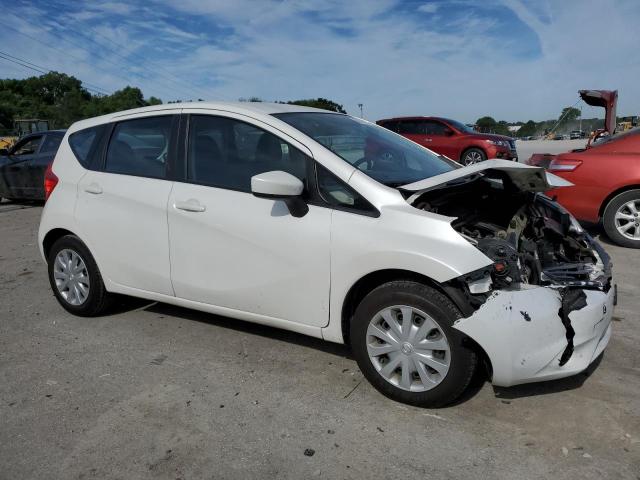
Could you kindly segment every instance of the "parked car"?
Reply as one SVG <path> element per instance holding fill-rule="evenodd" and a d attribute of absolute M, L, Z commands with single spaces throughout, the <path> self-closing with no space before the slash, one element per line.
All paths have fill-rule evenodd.
<path fill-rule="evenodd" d="M 147 107 L 78 122 L 69 129 L 45 178 L 46 201 L 37 238 L 54 294 L 64 308 L 75 315 L 94 316 L 105 312 L 114 294 L 125 294 L 267 325 L 350 345 L 363 374 L 380 392 L 394 399 L 419 406 L 439 406 L 453 401 L 464 391 L 478 365 L 487 363 L 493 384 L 504 386 L 563 377 L 581 372 L 597 358 L 609 341 L 615 292 L 608 255 L 562 207 L 538 193 L 567 182 L 540 169 L 505 160 L 492 160 L 464 167 L 385 129 L 355 117 L 300 106 L 260 103 L 202 103 Z"/>
<path fill-rule="evenodd" d="M 53 130 L 23 136 L 10 150 L 0 150 L 0 199 L 4 197 L 13 200 L 44 200 L 45 196 L 43 179 L 45 171 L 53 160 L 64 135 L 64 130 Z"/>
<path fill-rule="evenodd" d="M 470 165 L 484 160 L 496 158 L 517 161 L 517 154 L 515 140 L 507 136 L 475 132 L 471 127 L 457 121 L 438 117 L 400 117 L 390 119 L 378 120 L 377 124 L 397 133 L 435 152 L 466 165 Z"/>
<path fill-rule="evenodd" d="M 634 248 L 640 248 L 640 180 L 640 127 L 618 135 L 600 137 L 599 141 L 591 144 L 590 148 L 580 149 L 557 155 L 535 155 L 528 162 L 547 167 L 551 172 L 564 178 L 572 183 L 571 187 L 550 191 L 549 195 L 555 195 L 558 201 L 579 220 L 590 223 L 602 223 L 609 238 L 619 245 Z"/>
<path fill-rule="evenodd" d="M 569 135 L 570 139 L 578 139 L 585 138 L 585 132 L 578 130 L 573 130 L 575 131 L 571 131 Z"/>

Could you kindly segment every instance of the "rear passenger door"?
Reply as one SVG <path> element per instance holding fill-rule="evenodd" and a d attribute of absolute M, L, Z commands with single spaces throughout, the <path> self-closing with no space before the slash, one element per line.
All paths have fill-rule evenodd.
<path fill-rule="evenodd" d="M 251 320 L 257 316 L 264 321 L 275 319 L 317 327 L 326 326 L 329 316 L 330 246 L 331 209 L 310 204 L 308 213 L 300 218 L 293 217 L 283 201 L 254 197 L 249 184 L 253 175 L 279 169 L 295 176 L 305 184 L 307 193 L 314 174 L 313 161 L 307 148 L 265 124 L 230 114 L 223 116 L 194 114 L 190 115 L 187 134 L 186 165 L 182 182 L 176 182 L 170 198 L 168 212 L 172 278 L 176 296 L 182 298 L 224 308 L 220 313 L 245 312 L 236 316 Z"/>
<path fill-rule="evenodd" d="M 82 132 L 71 134 L 69 142 L 77 156 L 82 156 L 82 152 L 93 152 L 85 163 L 89 169 L 78 184 L 78 200 L 76 210 L 77 223 L 84 230 L 80 235 L 89 245 L 106 279 L 119 285 L 145 291 L 169 295 L 173 295 L 170 278 L 168 232 L 166 207 L 172 185 L 171 170 L 175 156 L 177 130 L 179 115 L 166 114 L 160 115 L 155 115 L 123 120 L 110 125 L 101 146 L 96 149 L 92 142 L 99 141 L 100 134 L 94 135 L 93 140 L 89 132 L 81 136 Z"/>
<path fill-rule="evenodd" d="M 398 124 L 398 133 L 407 138 L 421 145 L 429 147 L 428 143 L 425 143 L 425 138 L 426 132 L 423 120 L 417 119 L 413 120 L 401 120 Z"/>

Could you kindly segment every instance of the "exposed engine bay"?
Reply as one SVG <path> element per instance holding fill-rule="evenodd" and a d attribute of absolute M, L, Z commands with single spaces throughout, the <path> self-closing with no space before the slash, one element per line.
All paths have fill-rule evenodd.
<path fill-rule="evenodd" d="M 534 191 L 527 191 L 513 182 L 509 176 L 499 171 L 487 171 L 458 179 L 412 197 L 410 201 L 415 208 L 455 218 L 451 226 L 494 262 L 492 266 L 472 274 L 477 278 L 468 278 L 471 293 L 482 293 L 492 289 L 498 289 L 527 284 L 546 286 L 550 285 L 607 291 L 611 285 L 611 269 L 608 255 L 581 227 L 573 217 L 560 206 L 547 197 Z"/>

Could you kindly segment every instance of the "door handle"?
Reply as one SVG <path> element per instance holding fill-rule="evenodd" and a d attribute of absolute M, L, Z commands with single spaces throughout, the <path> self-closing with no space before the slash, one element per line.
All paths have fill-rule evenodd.
<path fill-rule="evenodd" d="M 428 142 L 432 142 L 432 139 L 430 138 L 425 138 L 424 141 Z"/>
<path fill-rule="evenodd" d="M 186 201 L 176 201 L 174 205 L 175 209 L 191 212 L 203 212 L 207 209 L 205 206 L 200 204 L 197 199 L 190 199 Z"/>
<path fill-rule="evenodd" d="M 102 188 L 96 183 L 92 183 L 85 187 L 85 192 L 92 194 L 102 194 L 103 192 Z"/>

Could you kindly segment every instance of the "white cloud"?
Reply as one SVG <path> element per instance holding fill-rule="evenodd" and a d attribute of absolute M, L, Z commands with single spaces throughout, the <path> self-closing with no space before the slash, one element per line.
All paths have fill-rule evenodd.
<path fill-rule="evenodd" d="M 635 50 L 640 43 L 640 2 L 613 0 L 604 5 L 594 0 L 540 3 L 515 0 L 487 0 L 481 5 L 514 14 L 519 20 L 499 39 L 494 32 L 500 27 L 492 14 L 483 14 L 471 0 L 452 0 L 456 11 L 453 17 L 442 3 L 425 3 L 417 8 L 433 9 L 438 25 L 425 24 L 425 17 L 388 8 L 396 2 L 357 0 L 351 2 L 299 0 L 254 2 L 246 0 L 179 1 L 160 0 L 152 5 L 139 6 L 123 16 L 118 4 L 107 6 L 113 11 L 102 18 L 89 17 L 94 7 L 66 14 L 60 28 L 52 24 L 44 35 L 40 26 L 50 21 L 48 12 L 32 10 L 25 18 L 42 18 L 44 23 L 16 21 L 19 28 L 60 49 L 54 51 L 5 31 L 0 31 L 0 42 L 32 61 L 61 70 L 110 89 L 121 88 L 126 83 L 140 86 L 147 96 L 156 95 L 166 100 L 196 98 L 229 100 L 256 95 L 271 101 L 322 96 L 342 102 L 348 111 L 357 112 L 357 103 L 364 103 L 365 115 L 373 119 L 391 115 L 429 114 L 450 116 L 468 122 L 486 114 L 508 120 L 556 118 L 561 108 L 577 101 L 579 88 L 619 88 L 621 114 L 637 114 L 640 109 L 640 67 Z M 532 41 L 539 46 L 540 55 L 514 56 L 521 33 L 518 29 L 530 29 Z M 110 48 L 101 49 L 74 32 L 82 32 L 85 21 L 101 36 L 126 48 L 119 49 L 99 37 L 94 39 Z M 11 26 L 17 17 L 8 17 Z M 188 19 L 199 22 L 198 29 Z"/>
<path fill-rule="evenodd" d="M 417 9 L 419 12 L 431 14 L 436 13 L 439 7 L 438 4 L 434 3 L 427 3 L 418 7 Z"/>

